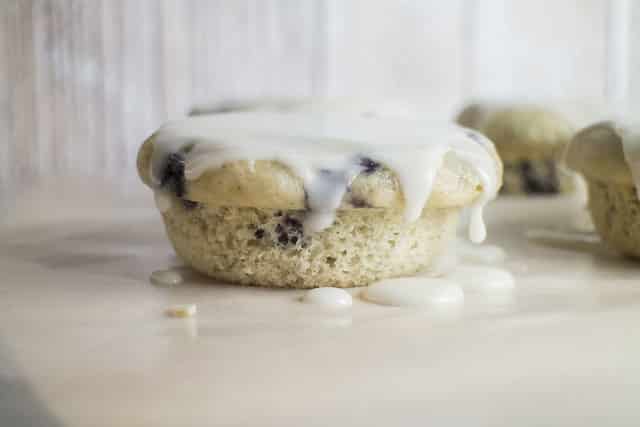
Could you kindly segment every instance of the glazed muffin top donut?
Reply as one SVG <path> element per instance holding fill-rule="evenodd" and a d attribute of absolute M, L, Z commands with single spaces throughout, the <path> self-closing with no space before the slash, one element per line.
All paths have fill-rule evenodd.
<path fill-rule="evenodd" d="M 566 160 L 568 166 L 589 178 L 614 183 L 628 185 L 637 185 L 640 172 L 640 134 L 637 127 L 618 121 L 603 121 L 587 127 L 576 133 L 567 149 Z M 634 171 L 636 176 L 634 181 Z"/>
<path fill-rule="evenodd" d="M 476 204 L 475 223 L 481 222 L 481 207 L 495 195 L 501 183 L 502 167 L 491 142 L 477 132 L 451 125 L 435 128 L 426 123 L 405 120 L 370 118 L 354 115 L 332 114 L 244 112 L 193 117 L 167 124 L 146 140 L 139 151 L 137 164 L 140 178 L 154 190 L 170 191 L 180 198 L 211 205 L 279 209 L 306 209 L 309 213 L 305 226 L 315 231 L 331 225 L 335 209 L 380 208 L 402 209 L 408 221 L 416 219 L 427 202 L 436 207 L 452 207 Z M 482 227 L 477 225 L 475 240 L 484 239 Z"/>
<path fill-rule="evenodd" d="M 525 159 L 532 160 L 554 156 L 563 149 L 570 140 L 573 134 L 572 126 L 563 116 L 553 111 L 539 107 L 526 105 L 503 107 L 484 106 L 480 104 L 471 104 L 460 113 L 457 119 L 458 123 L 479 130 L 496 144 L 503 162 L 513 162 Z"/>

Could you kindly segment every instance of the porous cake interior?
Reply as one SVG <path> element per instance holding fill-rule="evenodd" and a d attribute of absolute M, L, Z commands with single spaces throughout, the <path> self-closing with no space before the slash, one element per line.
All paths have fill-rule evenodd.
<path fill-rule="evenodd" d="M 196 270 L 220 280 L 248 285 L 306 288 L 322 286 L 348 287 L 365 285 L 383 278 L 411 274 L 429 267 L 435 257 L 445 250 L 448 242 L 455 232 L 459 208 L 425 208 L 420 218 L 413 222 L 404 220 L 402 212 L 397 210 L 364 208 L 338 211 L 335 222 L 325 230 L 307 235 L 303 228 L 304 211 L 289 211 L 234 207 L 208 207 L 202 204 L 190 205 L 177 200 L 163 215 L 168 235 L 178 255 Z"/>

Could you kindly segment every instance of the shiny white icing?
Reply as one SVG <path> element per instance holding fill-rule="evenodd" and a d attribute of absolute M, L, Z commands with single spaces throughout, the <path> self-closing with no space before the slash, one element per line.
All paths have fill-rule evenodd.
<path fill-rule="evenodd" d="M 435 257 L 429 269 L 429 276 L 436 277 L 442 276 L 452 271 L 457 267 L 460 262 L 460 259 L 456 252 L 451 248 L 449 248 L 441 253 L 441 254 Z"/>
<path fill-rule="evenodd" d="M 373 118 L 327 113 L 286 113 L 246 112 L 193 117 L 166 124 L 157 132 L 151 165 L 151 174 L 154 184 L 159 186 L 162 173 L 168 154 L 182 150 L 190 143 L 196 143 L 185 155 L 185 176 L 187 180 L 197 179 L 205 170 L 219 167 L 228 162 L 242 160 L 269 160 L 278 161 L 286 165 L 303 180 L 309 209 L 304 226 L 311 231 L 320 231 L 330 225 L 348 187 L 355 177 L 365 169 L 359 162 L 365 157 L 392 169 L 400 181 L 405 201 L 404 212 L 406 220 L 412 221 L 418 218 L 430 196 L 435 178 L 446 154 L 451 152 L 471 165 L 482 182 L 483 193 L 472 208 L 469 232 L 472 241 L 479 242 L 485 238 L 486 231 L 482 217 L 482 211 L 487 202 L 495 197 L 498 187 L 498 166 L 490 151 L 491 142 L 479 133 L 452 125 L 434 126 L 423 121 Z"/>
<path fill-rule="evenodd" d="M 444 251 L 434 259 L 430 268 L 429 275 L 433 277 L 440 276 L 444 276 L 453 271 L 460 265 L 469 264 L 501 264 L 507 259 L 507 255 L 504 249 L 497 245 L 479 244 L 471 243 L 461 238 L 457 238 L 450 243 L 445 251 Z"/>
<path fill-rule="evenodd" d="M 445 277 L 460 284 L 466 292 L 481 293 L 487 293 L 509 291 L 515 287 L 515 280 L 513 276 L 509 271 L 499 268 L 476 265 L 462 265 Z"/>
<path fill-rule="evenodd" d="M 172 270 L 158 270 L 151 273 L 150 280 L 152 284 L 163 286 L 172 286 L 181 284 L 183 281 L 183 276 L 177 271 Z"/>
<path fill-rule="evenodd" d="M 335 309 L 348 308 L 352 306 L 352 298 L 351 294 L 343 289 L 332 287 L 326 287 L 322 288 L 317 288 L 307 291 L 301 301 L 311 304 L 319 306 L 324 308 Z"/>
<path fill-rule="evenodd" d="M 412 276 L 382 280 L 367 287 L 361 296 L 366 300 L 384 305 L 408 307 L 435 307 L 444 308 L 448 306 L 462 304 L 466 293 L 485 296 L 489 297 L 496 294 L 503 295 L 513 290 L 515 286 L 514 276 L 507 270 L 485 264 L 495 264 L 503 262 L 506 257 L 503 249 L 496 246 L 484 245 L 473 245 L 457 239 L 444 256 L 437 258 L 431 269 L 427 272 L 418 273 Z"/>
<path fill-rule="evenodd" d="M 472 263 L 489 264 L 496 264 L 504 262 L 506 260 L 507 256 L 506 252 L 500 246 L 484 244 L 480 245 L 469 243 L 461 239 L 457 239 L 455 247 L 455 251 L 461 260 Z"/>
<path fill-rule="evenodd" d="M 451 280 L 440 278 L 418 277 L 402 277 L 400 278 L 388 279 L 377 282 L 367 287 L 362 293 L 362 297 L 368 301 L 383 305 L 405 307 L 438 308 L 448 306 L 455 306 L 464 302 L 464 293 L 459 284 Z"/>

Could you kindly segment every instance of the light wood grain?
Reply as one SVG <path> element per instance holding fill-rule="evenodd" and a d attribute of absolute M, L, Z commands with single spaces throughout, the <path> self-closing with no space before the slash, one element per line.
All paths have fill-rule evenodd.
<path fill-rule="evenodd" d="M 628 49 L 628 87 L 628 92 L 627 105 L 632 114 L 635 110 L 635 116 L 638 117 L 637 111 L 640 109 L 640 50 L 637 45 L 640 41 L 640 15 L 640 2 L 635 1 L 631 1 L 630 14 L 631 16 L 628 30 L 629 34 Z"/>
<path fill-rule="evenodd" d="M 185 46 L 191 53 L 191 100 L 193 104 L 204 104 L 225 99 L 278 96 L 309 96 L 311 92 L 311 83 L 313 48 L 314 1 L 237 1 L 232 8 L 227 1 L 197 0 L 191 4 L 191 38 L 189 44 Z"/>
<path fill-rule="evenodd" d="M 0 114 L 5 116 L 6 124 L 2 135 L 3 139 L 2 143 L 7 145 L 2 155 L 5 156 L 2 166 L 3 183 L 0 189 L 4 191 L 7 199 L 16 194 L 15 182 L 25 182 L 33 172 L 38 170 L 35 160 L 37 156 L 37 148 L 35 144 L 36 129 L 33 124 L 34 100 L 34 90 L 33 73 L 29 72 L 33 67 L 33 56 L 29 54 L 33 35 L 32 27 L 33 23 L 29 2 L 9 1 L 3 8 L 3 48 L 5 59 L 2 66 L 6 80 L 3 84 L 6 109 L 1 110 Z"/>
<path fill-rule="evenodd" d="M 606 45 L 608 2 L 604 0 L 496 0 L 492 1 L 477 1 L 473 40 L 472 91 L 475 95 L 486 97 L 580 98 L 604 97 L 606 82 Z"/>
<path fill-rule="evenodd" d="M 447 117 L 468 97 L 606 98 L 622 105 L 640 97 L 640 55 L 633 45 L 640 37 L 636 24 L 640 19 L 640 6 L 631 0 L 505 0 L 403 1 L 273 0 L 4 0 L 0 13 L 0 210 L 34 179 L 53 174 L 103 177 L 125 189 L 135 180 L 134 159 L 139 142 L 166 120 L 181 117 L 195 105 L 216 103 L 231 98 L 329 96 L 402 101 L 428 109 L 434 116 Z"/>
<path fill-rule="evenodd" d="M 365 98 L 391 98 L 414 104 L 426 103 L 437 115 L 450 116 L 452 107 L 460 101 L 463 76 L 462 62 L 462 35 L 461 30 L 463 3 L 459 1 L 435 2 L 405 1 L 392 2 L 384 1 L 329 1 L 328 6 L 328 60 L 327 94 L 331 96 L 353 96 Z"/>
<path fill-rule="evenodd" d="M 632 0 L 611 0 L 608 5 L 606 74 L 607 73 L 606 89 L 608 101 L 612 106 L 613 111 L 622 112 L 628 108 L 630 76 L 638 73 L 631 73 L 630 65 L 632 60 L 631 40 L 639 40 L 640 33 L 633 35 L 631 25 L 634 20 L 638 22 L 633 16 L 634 8 L 640 10 L 637 3 Z"/>
<path fill-rule="evenodd" d="M 10 72 L 8 64 L 10 59 L 8 42 L 9 38 L 9 7 L 0 8 L 0 64 L 5 64 L 0 66 L 0 215 L 6 211 L 9 198 L 11 197 L 9 191 L 10 183 L 13 173 L 10 167 L 13 151 L 15 144 L 11 142 L 12 124 L 12 106 L 10 92 Z"/>
<path fill-rule="evenodd" d="M 122 103 L 121 91 L 124 85 L 124 77 L 121 59 L 122 46 L 124 42 L 123 27 L 123 9 L 121 0 L 102 0 L 100 11 L 101 16 L 100 23 L 102 30 L 101 44 L 100 48 L 102 69 L 102 99 L 104 103 L 104 114 L 102 122 L 102 130 L 105 148 L 104 153 L 105 176 L 112 178 L 122 172 L 126 153 L 124 118 Z"/>
<path fill-rule="evenodd" d="M 161 9 L 162 23 L 162 61 L 164 96 L 164 112 L 167 119 L 175 119 L 183 116 L 189 110 L 191 101 L 191 58 L 189 46 L 190 40 L 190 14 L 193 9 L 189 3 L 181 0 L 163 0 Z"/>

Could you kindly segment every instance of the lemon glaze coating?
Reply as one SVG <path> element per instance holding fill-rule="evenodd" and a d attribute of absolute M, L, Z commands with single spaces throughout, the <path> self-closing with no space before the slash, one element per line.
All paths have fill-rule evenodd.
<path fill-rule="evenodd" d="M 427 267 L 453 229 L 458 212 L 465 206 L 473 207 L 470 235 L 474 241 L 483 241 L 485 233 L 481 209 L 496 193 L 501 181 L 501 166 L 490 141 L 474 131 L 453 126 L 438 128 L 418 122 L 326 114 L 238 113 L 192 118 L 165 126 L 142 145 L 138 158 L 138 167 L 142 180 L 158 192 L 171 192 L 175 200 L 162 209 L 169 236 L 180 256 L 193 267 L 219 279 L 254 285 L 305 287 L 362 285 L 376 279 L 414 272 Z M 286 237 L 275 229 L 288 224 L 273 222 L 277 211 L 298 225 L 300 236 L 286 236 L 287 245 L 277 244 Z M 252 269 L 257 259 L 263 260 L 261 269 L 278 271 L 241 275 L 238 271 Z M 237 230 L 254 228 L 261 237 L 245 235 Z M 228 247 L 216 240 L 227 230 L 236 230 L 225 237 Z M 284 253 L 294 264 L 283 262 Z M 242 244 L 233 238 L 243 235 Z M 326 264 L 334 271 L 326 274 Z M 298 276 L 294 270 L 308 271 Z M 265 244 L 274 237 L 275 245 Z M 360 254 L 352 254 L 358 246 Z M 348 257 L 336 256 L 348 252 Z"/>

